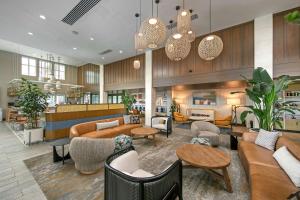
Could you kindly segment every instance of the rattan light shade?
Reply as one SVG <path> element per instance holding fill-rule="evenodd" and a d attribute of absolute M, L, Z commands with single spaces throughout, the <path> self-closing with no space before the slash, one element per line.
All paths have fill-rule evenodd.
<path fill-rule="evenodd" d="M 176 33 L 176 34 L 171 35 L 166 42 L 165 51 L 169 59 L 175 61 L 179 61 L 187 57 L 189 53 L 191 48 L 191 44 L 188 39 L 187 36 Z M 181 35 L 181 37 L 180 38 L 177 36 Z"/>
<path fill-rule="evenodd" d="M 138 51 L 142 51 L 147 48 L 147 43 L 145 39 L 144 38 L 142 33 L 135 33 L 135 49 Z"/>
<path fill-rule="evenodd" d="M 191 14 L 189 10 L 183 10 L 178 14 L 177 19 L 177 31 L 180 33 L 184 34 L 188 32 L 191 28 Z"/>
<path fill-rule="evenodd" d="M 157 47 L 162 44 L 165 40 L 166 36 L 166 27 L 164 23 L 158 18 L 151 17 L 144 21 L 141 26 L 139 32 L 142 33 L 145 40 L 147 44 L 147 47 L 152 49 Z"/>
<path fill-rule="evenodd" d="M 221 53 L 223 49 L 223 44 L 222 40 L 219 36 L 215 35 L 210 35 L 203 38 L 198 47 L 198 53 L 201 58 L 205 60 L 212 60 L 221 54 Z"/>

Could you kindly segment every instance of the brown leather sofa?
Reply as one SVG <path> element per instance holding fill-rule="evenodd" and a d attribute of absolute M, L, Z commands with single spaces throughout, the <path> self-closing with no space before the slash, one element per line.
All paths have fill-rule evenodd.
<path fill-rule="evenodd" d="M 119 117 L 117 118 L 113 118 L 95 121 L 88 122 L 75 125 L 71 127 L 70 132 L 70 138 L 77 137 L 101 138 L 112 138 L 122 134 L 130 135 L 131 133 L 131 129 L 143 126 L 140 124 L 124 124 L 124 122 L 123 117 Z M 114 120 L 119 120 L 119 126 L 105 129 L 101 130 L 97 130 L 96 125 L 96 123 L 105 122 L 116 121 Z"/>
<path fill-rule="evenodd" d="M 276 160 L 272 157 L 273 152 L 257 145 L 254 142 L 258 133 L 249 132 L 243 133 L 243 140 L 239 144 L 238 152 L 243 166 L 244 166 L 249 181 L 251 192 L 251 200 L 281 200 L 286 199 L 292 194 L 298 191 L 297 187 L 294 185 L 285 172 L 281 169 Z M 292 141 L 287 136 L 283 136 L 278 139 L 276 146 L 276 150 L 277 149 L 283 146 L 286 146 L 292 154 L 300 160 L 300 143 Z"/>

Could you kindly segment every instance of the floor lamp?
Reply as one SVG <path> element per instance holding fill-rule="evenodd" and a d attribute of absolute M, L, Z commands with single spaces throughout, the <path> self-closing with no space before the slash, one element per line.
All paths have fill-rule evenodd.
<path fill-rule="evenodd" d="M 240 104 L 241 103 L 239 98 L 228 98 L 227 100 L 227 104 L 230 105 L 231 105 L 231 111 L 233 118 L 232 116 L 231 125 L 231 130 L 230 141 L 231 149 L 233 150 L 237 150 L 238 140 L 236 136 L 234 135 L 233 134 L 233 130 L 232 125 L 237 125 L 237 108 L 241 107 Z"/>

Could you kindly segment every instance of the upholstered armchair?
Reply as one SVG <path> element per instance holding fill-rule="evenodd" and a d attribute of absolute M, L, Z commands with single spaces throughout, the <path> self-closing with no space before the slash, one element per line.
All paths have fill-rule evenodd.
<path fill-rule="evenodd" d="M 153 116 L 151 119 L 151 127 L 158 129 L 161 131 L 166 132 L 167 134 L 167 138 L 168 136 L 168 135 L 172 133 L 172 121 L 171 117 L 167 117 Z"/>
<path fill-rule="evenodd" d="M 230 127 L 232 119 L 232 117 L 230 114 L 229 116 L 223 117 L 217 117 L 215 120 L 215 125 L 219 127 Z"/>
<path fill-rule="evenodd" d="M 210 144 L 213 146 L 217 146 L 219 145 L 219 141 L 220 129 L 215 125 L 211 123 L 202 121 L 196 121 L 191 124 L 191 131 L 193 135 L 193 137 L 206 138 L 208 139 Z"/>
<path fill-rule="evenodd" d="M 173 117 L 174 115 L 175 122 L 180 122 L 178 123 L 183 122 L 187 122 L 188 121 L 188 117 L 178 112 L 173 112 Z"/>
<path fill-rule="evenodd" d="M 108 157 L 105 163 L 105 196 L 104 200 L 173 200 L 177 199 L 182 200 L 182 166 L 181 161 L 178 160 L 158 175 L 154 175 L 144 170 L 139 167 L 138 155 L 132 146 L 126 149 L 118 152 Z"/>
<path fill-rule="evenodd" d="M 106 139 L 94 138 L 78 137 L 74 137 L 71 141 L 69 150 L 71 157 L 75 163 L 75 168 L 81 172 L 83 174 L 92 174 L 97 172 L 100 168 L 104 166 L 105 159 L 114 152 L 115 147 L 115 143 L 113 138 Z"/>

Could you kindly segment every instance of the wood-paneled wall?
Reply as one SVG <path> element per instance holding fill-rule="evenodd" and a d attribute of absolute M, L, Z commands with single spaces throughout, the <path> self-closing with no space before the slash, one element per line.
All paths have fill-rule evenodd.
<path fill-rule="evenodd" d="M 88 64 L 78 67 L 78 84 L 84 86 L 84 92 L 99 92 L 100 88 L 99 83 L 100 73 L 100 69 L 99 65 L 97 65 L 89 63 L 90 64 Z"/>
<path fill-rule="evenodd" d="M 300 11 L 300 7 L 287 11 L 278 13 L 273 16 L 273 52 L 274 78 L 284 74 L 288 74 L 292 76 L 300 76 L 300 27 L 299 25 L 287 23 L 284 19 L 284 16 L 291 11 L 296 10 L 296 9 Z"/>
<path fill-rule="evenodd" d="M 214 33 L 222 38 L 224 45 L 224 49 L 220 56 L 212 61 L 206 61 L 200 58 L 198 54 L 198 45 L 204 36 L 200 36 L 192 43 L 192 47 L 188 57 L 183 60 L 178 62 L 172 61 L 166 56 L 165 49 L 163 48 L 153 51 L 153 87 L 169 86 L 183 84 L 193 84 L 228 81 L 233 80 L 241 80 L 242 78 L 240 74 L 251 77 L 254 66 L 254 22 L 252 21 L 247 23 L 242 24 L 222 30 Z"/>
<path fill-rule="evenodd" d="M 143 54 L 136 57 L 140 59 L 141 65 L 140 69 L 137 70 L 133 68 L 133 62 L 135 59 L 135 57 L 128 58 L 124 60 L 118 61 L 104 66 L 104 87 L 105 91 L 115 90 L 128 89 L 144 88 L 145 86 L 144 80 L 145 74 L 145 55 Z"/>

